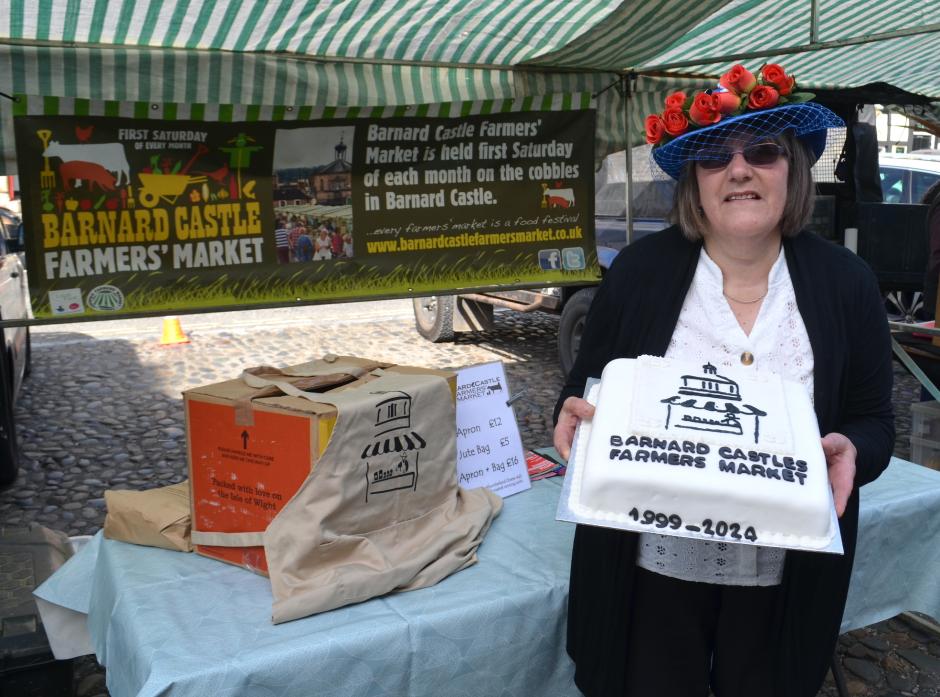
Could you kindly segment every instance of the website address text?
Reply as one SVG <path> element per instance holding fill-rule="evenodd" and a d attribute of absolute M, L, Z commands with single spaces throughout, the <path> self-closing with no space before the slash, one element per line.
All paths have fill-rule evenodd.
<path fill-rule="evenodd" d="M 548 229 L 495 233 L 467 232 L 454 235 L 440 235 L 429 237 L 405 238 L 367 242 L 367 250 L 369 254 L 444 249 L 485 246 L 497 246 L 530 243 L 536 243 L 582 239 L 583 232 L 580 226 L 570 228 Z"/>

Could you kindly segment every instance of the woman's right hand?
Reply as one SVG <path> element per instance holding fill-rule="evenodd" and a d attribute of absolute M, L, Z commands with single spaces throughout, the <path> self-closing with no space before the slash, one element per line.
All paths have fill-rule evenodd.
<path fill-rule="evenodd" d="M 565 401 L 559 414 L 553 435 L 553 443 L 556 450 L 563 459 L 568 460 L 576 429 L 581 420 L 593 418 L 594 408 L 588 401 L 577 397 L 569 397 Z"/>

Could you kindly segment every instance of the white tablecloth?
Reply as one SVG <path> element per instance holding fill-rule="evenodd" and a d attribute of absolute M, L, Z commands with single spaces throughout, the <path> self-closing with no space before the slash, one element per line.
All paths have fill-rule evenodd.
<path fill-rule="evenodd" d="M 108 686 L 113 697 L 145 696 L 178 697 L 248 697 L 379 696 L 578 695 L 572 683 L 573 667 L 564 650 L 568 571 L 574 526 L 553 520 L 561 483 L 556 479 L 536 483 L 531 490 L 510 497 L 479 551 L 480 563 L 424 590 L 393 595 L 278 626 L 270 624 L 271 593 L 267 579 L 235 567 L 194 555 L 135 546 L 97 538 L 37 590 L 39 598 L 88 615 L 88 628 L 98 660 L 108 667 Z M 842 630 L 846 631 L 915 609 L 940 618 L 940 515 L 940 473 L 896 459 L 882 478 L 862 490 L 861 538 Z"/>

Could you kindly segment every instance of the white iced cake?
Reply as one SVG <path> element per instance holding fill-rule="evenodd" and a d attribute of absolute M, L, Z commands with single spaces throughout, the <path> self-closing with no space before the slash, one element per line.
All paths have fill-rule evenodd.
<path fill-rule="evenodd" d="M 577 516 L 617 527 L 706 539 L 808 549 L 827 548 L 836 533 L 826 464 L 812 404 L 804 387 L 767 373 L 682 362 L 643 355 L 637 359 L 616 359 L 605 367 L 597 394 L 595 416 L 578 434 L 574 477 L 570 483 L 569 509 Z"/>

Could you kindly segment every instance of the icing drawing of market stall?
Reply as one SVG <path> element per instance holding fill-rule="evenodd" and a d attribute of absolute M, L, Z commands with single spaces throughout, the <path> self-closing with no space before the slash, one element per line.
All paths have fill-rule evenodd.
<path fill-rule="evenodd" d="M 643 119 L 670 94 L 718 76 L 738 61 L 782 63 L 848 124 L 817 165 L 813 231 L 853 250 L 874 268 L 885 293 L 914 293 L 924 274 L 926 205 L 881 202 L 874 128 L 856 106 L 878 104 L 940 137 L 936 59 L 940 57 L 940 20 L 928 3 L 900 0 L 880 9 L 859 0 L 836 3 L 704 0 L 698 3 L 531 0 L 496 0 L 317 3 L 211 0 L 10 3 L 10 21 L 0 24 L 0 148 L 4 175 L 16 178 L 24 233 L 5 240 L 23 307 L 0 306 L 0 326 L 7 340 L 0 373 L 0 485 L 25 488 L 38 447 L 17 448 L 31 433 L 16 421 L 16 394 L 29 389 L 29 327 L 150 317 L 164 319 L 167 370 L 181 366 L 187 315 L 405 298 L 413 302 L 416 341 L 436 342 L 438 368 L 347 356 L 300 357 L 240 371 L 213 385 L 200 406 L 181 406 L 187 455 L 207 496 L 193 504 L 193 490 L 162 492 L 184 512 L 157 532 L 164 550 L 97 537 L 71 567 L 110 563 L 119 570 L 113 596 L 82 597 L 92 637 L 79 648 L 107 663 L 112 694 L 247 694 L 260 685 L 278 697 L 322 691 L 435 695 L 444 684 L 466 694 L 574 694 L 558 605 L 567 595 L 567 532 L 541 523 L 559 496 L 551 481 L 500 501 L 442 486 L 429 495 L 429 432 L 454 446 L 453 461 L 479 459 L 464 483 L 511 471 L 530 484 L 524 460 L 551 457 L 547 441 L 538 453 L 497 455 L 515 429 L 511 403 L 524 400 L 504 374 L 462 391 L 447 350 L 458 332 L 480 332 L 491 345 L 506 311 L 557 314 L 559 370 L 539 367 L 548 390 L 572 368 L 597 287 L 621 248 L 665 224 L 660 213 L 672 190 L 651 176 Z M 305 579 L 289 570 L 266 577 L 268 559 L 288 570 L 306 535 L 288 532 L 286 545 L 263 537 L 266 528 L 295 496 L 316 488 L 305 481 L 335 433 L 352 433 L 356 495 L 358 520 L 384 505 L 404 515 L 418 501 L 426 524 L 356 541 L 338 534 L 326 556 L 355 558 L 363 575 L 385 567 L 387 549 L 405 551 L 379 592 L 355 592 L 328 610 L 274 627 L 272 594 Z M 657 403 L 668 426 L 759 438 L 766 412 L 709 364 Z M 418 409 L 452 421 L 461 393 L 490 398 L 504 410 L 477 423 L 382 431 Z M 351 418 L 344 394 L 359 395 L 382 414 Z M 886 619 L 881 605 L 849 617 L 846 631 Z M 92 591 L 85 575 L 55 593 Z M 911 591 L 908 610 L 940 608 Z M 611 228 L 598 218 L 603 200 L 614 201 Z M 391 383 L 386 403 L 368 391 L 374 382 Z M 214 555 L 180 553 L 188 545 L 214 550 Z M 25 518 L 38 504 L 21 492 Z M 97 502 L 107 485 L 89 477 Z M 69 430 L 71 414 L 47 414 Z M 272 473 L 284 457 L 289 482 Z M 532 573 L 531 593 L 515 581 Z"/>
<path fill-rule="evenodd" d="M 705 364 L 702 375 L 684 375 L 675 395 L 660 400 L 667 405 L 666 428 L 672 423 L 675 428 L 681 428 L 739 435 L 743 435 L 745 423 L 752 427 L 748 429 L 753 435 L 755 444 L 759 442 L 759 417 L 767 416 L 765 412 L 747 403 L 743 403 L 738 384 L 730 379 L 718 374 L 715 365 Z"/>

